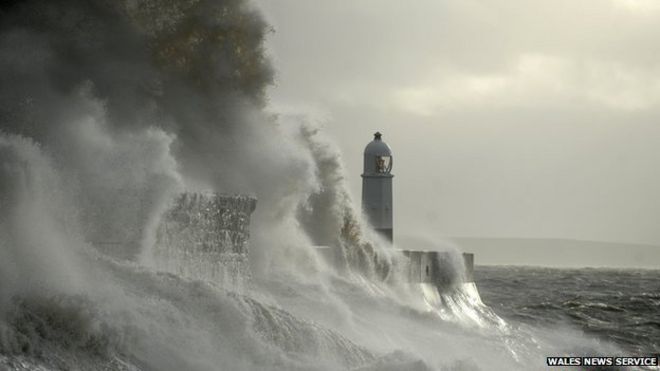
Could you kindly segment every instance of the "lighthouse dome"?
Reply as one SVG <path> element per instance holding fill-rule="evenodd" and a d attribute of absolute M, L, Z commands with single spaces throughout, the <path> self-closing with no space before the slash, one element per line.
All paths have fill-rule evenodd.
<path fill-rule="evenodd" d="M 379 131 L 374 134 L 374 139 L 365 147 L 364 154 L 372 156 L 391 156 L 392 154 L 391 148 L 381 139 L 382 135 Z"/>
<path fill-rule="evenodd" d="M 364 175 L 389 176 L 392 168 L 392 152 L 390 148 L 386 143 L 382 141 L 382 135 L 379 131 L 374 134 L 374 139 L 365 147 L 364 154 Z"/>

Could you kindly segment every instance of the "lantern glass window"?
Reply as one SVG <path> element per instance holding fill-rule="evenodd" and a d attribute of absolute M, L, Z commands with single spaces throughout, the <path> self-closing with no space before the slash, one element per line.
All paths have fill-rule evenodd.
<path fill-rule="evenodd" d="M 376 156 L 376 172 L 379 173 L 389 173 L 392 165 L 391 156 Z"/>

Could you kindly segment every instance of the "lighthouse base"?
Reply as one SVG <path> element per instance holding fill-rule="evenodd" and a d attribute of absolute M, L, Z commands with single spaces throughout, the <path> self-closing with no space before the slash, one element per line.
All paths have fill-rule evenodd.
<path fill-rule="evenodd" d="M 385 239 L 391 243 L 393 242 L 393 229 L 391 228 L 375 228 L 375 231 Z"/>

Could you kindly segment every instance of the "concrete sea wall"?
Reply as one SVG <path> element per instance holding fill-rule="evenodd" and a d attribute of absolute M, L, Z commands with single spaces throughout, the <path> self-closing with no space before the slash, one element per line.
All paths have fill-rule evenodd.
<path fill-rule="evenodd" d="M 223 285 L 241 286 L 250 278 L 248 259 L 250 217 L 256 206 L 256 198 L 240 195 L 225 195 L 213 193 L 183 193 L 175 200 L 170 208 L 163 216 L 157 231 L 156 244 L 154 248 L 153 259 L 159 269 L 195 279 L 202 279 Z"/>
<path fill-rule="evenodd" d="M 471 253 L 465 253 L 442 251 L 422 251 L 404 250 L 403 253 L 409 260 L 407 271 L 408 281 L 414 283 L 431 283 L 441 288 L 450 286 L 458 283 L 473 282 L 474 255 Z"/>

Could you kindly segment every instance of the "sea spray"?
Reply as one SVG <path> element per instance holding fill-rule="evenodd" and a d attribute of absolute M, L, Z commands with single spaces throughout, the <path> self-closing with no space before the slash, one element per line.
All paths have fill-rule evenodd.
<path fill-rule="evenodd" d="M 62 184 L 54 165 L 42 152 L 38 145 L 30 139 L 15 135 L 0 134 L 0 205 L 2 212 L 0 219 L 0 312 L 4 311 L 11 303 L 15 295 L 40 295 L 50 292 L 73 292 L 85 285 L 82 276 L 85 269 L 75 253 L 76 246 L 82 244 L 75 222 L 75 209 L 66 203 L 67 192 L 62 188 Z"/>

